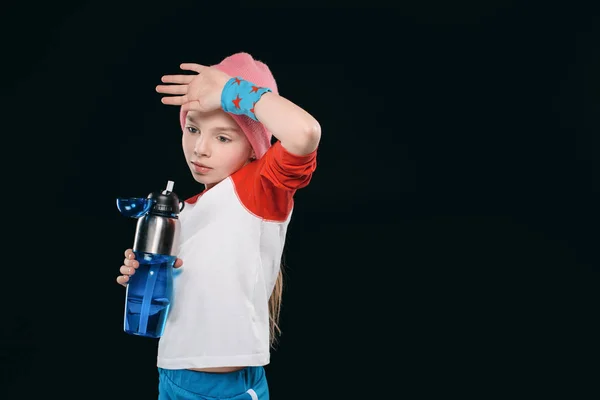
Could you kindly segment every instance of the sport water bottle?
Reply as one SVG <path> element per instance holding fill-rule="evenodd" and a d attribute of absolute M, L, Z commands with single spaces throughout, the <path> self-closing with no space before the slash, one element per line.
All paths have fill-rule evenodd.
<path fill-rule="evenodd" d="M 145 198 L 138 197 L 126 198 L 121 197 L 117 199 L 117 207 L 122 215 L 137 219 L 137 225 L 134 239 L 133 250 L 139 266 L 129 280 L 126 291 L 124 323 L 124 331 L 129 334 L 154 338 L 158 338 L 162 336 L 172 300 L 173 292 L 173 278 L 172 271 L 179 245 L 180 223 L 178 217 L 185 203 L 180 201 L 178 197 L 173 191 L 173 181 L 168 181 L 166 190 L 151 193 Z"/>

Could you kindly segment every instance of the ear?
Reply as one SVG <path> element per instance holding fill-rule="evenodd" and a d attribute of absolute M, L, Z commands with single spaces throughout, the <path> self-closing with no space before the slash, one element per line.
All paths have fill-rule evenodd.
<path fill-rule="evenodd" d="M 254 150 L 252 150 L 250 156 L 250 160 L 252 161 L 256 160 L 256 155 Z"/>

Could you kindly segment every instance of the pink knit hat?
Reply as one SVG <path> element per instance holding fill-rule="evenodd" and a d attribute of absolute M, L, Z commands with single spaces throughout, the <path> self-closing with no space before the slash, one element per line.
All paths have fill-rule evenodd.
<path fill-rule="evenodd" d="M 240 52 L 227 57 L 218 64 L 211 66 L 226 73 L 232 77 L 240 77 L 261 87 L 268 87 L 274 93 L 278 94 L 278 91 L 275 80 L 267 65 L 255 59 L 249 54 L 244 52 Z M 265 128 L 263 124 L 252 119 L 244 115 L 239 115 L 229 114 L 240 127 L 248 139 L 255 153 L 257 158 L 261 158 L 271 145 L 271 140 L 272 134 Z M 185 125 L 186 112 L 180 111 L 180 120 L 181 128 L 184 129 Z"/>

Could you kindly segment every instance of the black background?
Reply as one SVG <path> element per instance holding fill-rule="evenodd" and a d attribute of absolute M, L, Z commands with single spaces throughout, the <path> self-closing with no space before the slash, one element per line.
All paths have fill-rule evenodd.
<path fill-rule="evenodd" d="M 4 80 L 2 84 L 4 241 L 0 395 L 2 399 L 72 398 L 151 399 L 157 396 L 156 342 L 126 335 L 122 330 L 123 288 L 115 283 L 124 250 L 132 244 L 135 222 L 118 215 L 115 197 L 145 195 L 172 180 L 180 197 L 190 197 L 201 189 L 191 178 L 181 150 L 177 108 L 163 105 L 154 89 L 162 75 L 176 73 L 182 61 L 212 65 L 233 52 L 246 51 L 271 66 L 281 93 L 317 117 L 323 132 L 313 183 L 298 193 L 285 253 L 286 271 L 281 340 L 267 370 L 272 399 L 350 398 L 535 397 L 545 391 L 569 399 L 597 398 L 598 286 L 600 119 L 600 37 L 598 7 L 586 3 L 491 1 L 410 1 L 395 5 L 331 3 L 314 8 L 253 2 L 230 3 L 217 9 L 212 2 L 62 2 L 5 4 L 2 14 Z"/>

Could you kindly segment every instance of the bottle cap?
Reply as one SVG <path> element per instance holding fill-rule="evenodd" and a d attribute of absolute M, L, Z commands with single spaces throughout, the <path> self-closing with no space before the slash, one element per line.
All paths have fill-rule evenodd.
<path fill-rule="evenodd" d="M 173 191 L 174 181 L 168 181 L 166 189 L 161 192 L 154 192 L 149 194 L 147 198 L 154 200 L 153 205 L 150 211 L 151 214 L 175 217 L 181 212 L 181 203 L 177 195 Z"/>

